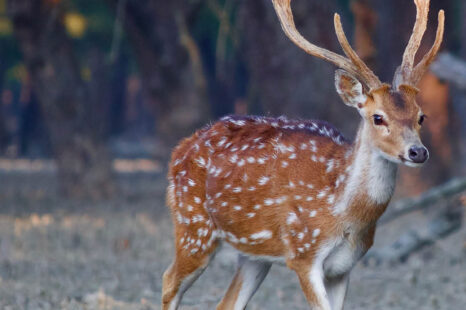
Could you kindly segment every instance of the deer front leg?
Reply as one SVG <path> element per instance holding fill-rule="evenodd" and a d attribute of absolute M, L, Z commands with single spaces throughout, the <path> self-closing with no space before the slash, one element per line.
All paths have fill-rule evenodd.
<path fill-rule="evenodd" d="M 316 264 L 306 268 L 293 268 L 297 274 L 303 291 L 308 302 L 312 310 L 331 310 L 330 302 L 329 301 L 324 283 L 324 278 L 322 264 Z"/>
<path fill-rule="evenodd" d="M 346 296 L 347 289 L 349 281 L 349 273 L 335 278 L 327 279 L 325 281 L 326 292 L 327 291 L 332 310 L 343 310 L 344 301 Z"/>

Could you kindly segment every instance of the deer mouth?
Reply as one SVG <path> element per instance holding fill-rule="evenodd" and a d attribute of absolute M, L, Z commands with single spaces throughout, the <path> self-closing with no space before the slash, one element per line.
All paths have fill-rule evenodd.
<path fill-rule="evenodd" d="M 398 158 L 400 159 L 401 163 L 407 166 L 412 167 L 419 167 L 423 165 L 425 163 L 417 163 L 404 157 L 403 155 L 399 155 Z"/>

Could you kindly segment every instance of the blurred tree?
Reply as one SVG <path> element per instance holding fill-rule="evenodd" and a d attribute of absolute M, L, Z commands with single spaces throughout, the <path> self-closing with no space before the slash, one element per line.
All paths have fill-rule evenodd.
<path fill-rule="evenodd" d="M 133 0 L 108 0 L 109 4 L 117 11 L 117 16 L 120 15 L 143 77 L 143 87 L 149 100 L 155 111 L 157 134 L 165 146 L 172 146 L 181 138 L 190 134 L 196 129 L 205 124 L 210 118 L 210 109 L 207 94 L 206 79 L 198 45 L 190 33 L 190 16 L 198 9 L 198 1 L 187 2 L 181 1 Z M 118 9 L 122 8 L 122 14 L 118 14 Z"/>
<path fill-rule="evenodd" d="M 371 0 L 355 0 L 351 2 L 351 10 L 354 16 L 355 23 L 354 30 L 354 48 L 357 53 L 372 70 L 376 71 L 376 47 L 374 41 L 374 37 L 377 20 L 377 14 L 371 5 Z"/>
<path fill-rule="evenodd" d="M 9 141 L 8 132 L 7 133 L 6 123 L 4 115 L 3 98 L 0 98 L 0 154 L 3 154 L 5 151 Z M 0 95 L 3 96 L 3 84 L 6 66 L 6 65 L 2 59 L 0 59 Z"/>
<path fill-rule="evenodd" d="M 250 103 L 258 102 L 264 113 L 274 115 L 286 115 L 292 117 L 314 118 L 331 120 L 347 134 L 354 131 L 359 120 L 356 112 L 341 103 L 334 86 L 334 73 L 336 68 L 320 59 L 310 56 L 292 43 L 285 35 L 282 30 L 270 0 L 262 0 L 252 1 L 244 0 L 239 10 L 238 24 L 243 40 L 243 51 L 250 79 L 249 96 Z M 337 11 L 341 13 L 348 35 L 351 35 L 351 25 L 346 22 L 349 14 L 348 7 L 344 10 L 334 1 L 309 0 L 311 1 L 292 1 L 292 7 L 297 28 L 310 42 L 338 53 L 342 52 L 335 35 L 333 23 L 333 14 Z"/>
<path fill-rule="evenodd" d="M 465 122 L 466 114 L 466 90 L 453 89 L 453 102 L 455 109 L 457 117 L 458 123 L 458 128 L 459 134 L 462 138 L 461 144 L 459 145 L 461 157 L 460 158 L 459 167 L 462 167 L 459 170 L 460 175 L 466 175 L 466 120 Z M 458 37 L 457 40 L 460 46 L 459 55 L 462 59 L 466 61 L 466 5 L 465 1 L 457 0 L 455 10 L 456 14 L 459 14 L 459 18 L 457 18 L 460 22 L 455 25 L 458 30 L 456 32 Z"/>
<path fill-rule="evenodd" d="M 8 5 L 8 10 L 12 20 L 15 34 L 18 41 L 36 93 L 49 129 L 52 148 L 57 164 L 61 190 L 66 196 L 100 198 L 111 194 L 114 190 L 114 184 L 112 180 L 112 163 L 95 118 L 93 102 L 88 88 L 83 81 L 80 70 L 73 53 L 71 41 L 66 35 L 63 23 L 63 14 L 59 1 L 17 0 L 9 0 Z"/>

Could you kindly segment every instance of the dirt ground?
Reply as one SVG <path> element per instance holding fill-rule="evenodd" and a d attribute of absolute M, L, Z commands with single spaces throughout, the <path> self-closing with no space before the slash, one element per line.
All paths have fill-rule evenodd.
<path fill-rule="evenodd" d="M 120 175 L 121 194 L 113 200 L 104 202 L 67 201 L 54 195 L 56 181 L 51 173 L 0 172 L 0 309 L 160 309 L 161 277 L 173 254 L 171 221 L 164 203 L 165 177 L 159 174 L 134 174 Z M 351 282 L 345 309 L 466 309 L 466 229 L 464 224 L 461 230 L 411 256 L 406 262 L 388 266 L 364 266 L 360 263 L 351 274 Z M 214 309 L 234 273 L 236 257 L 226 249 L 219 253 L 210 266 L 185 296 L 181 309 Z M 281 266 L 273 266 L 271 271 L 253 299 L 248 309 L 308 309 L 296 278 L 292 272 Z M 411 214 L 379 228 L 375 247 L 393 243 L 406 228 L 424 225 L 436 211 L 434 206 L 430 211 Z"/>

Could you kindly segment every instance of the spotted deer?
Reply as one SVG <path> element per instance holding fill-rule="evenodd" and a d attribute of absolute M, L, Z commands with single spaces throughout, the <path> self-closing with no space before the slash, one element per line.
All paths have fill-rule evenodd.
<path fill-rule="evenodd" d="M 444 23 L 444 11 L 439 11 L 437 32 L 433 46 L 418 64 L 414 66 L 414 59 L 427 25 L 429 0 L 414 0 L 417 12 L 415 25 L 392 85 L 382 83 L 350 46 L 343 31 L 339 15 L 335 13 L 334 22 L 336 35 L 346 57 L 314 45 L 302 37 L 295 27 L 289 0 L 273 0 L 273 5 L 287 37 L 308 54 L 324 59 L 338 67 L 335 76 L 336 90 L 345 104 L 357 109 L 362 119 L 355 141 L 351 144 L 330 124 L 320 121 L 290 120 L 283 118 L 229 116 L 200 130 L 180 143 L 173 152 L 168 179 L 167 202 L 170 207 L 175 228 L 175 258 L 163 277 L 162 309 L 177 309 L 183 294 L 205 269 L 219 245 L 225 242 L 240 252 L 239 268 L 217 309 L 244 309 L 274 262 L 282 262 L 297 274 L 306 298 L 312 309 L 342 309 L 347 289 L 350 270 L 372 245 L 377 221 L 386 208 L 393 193 L 398 164 L 416 167 L 422 165 L 428 158 L 428 152 L 421 142 L 419 132 L 425 116 L 416 101 L 417 84 L 438 52 L 443 37 Z"/>

